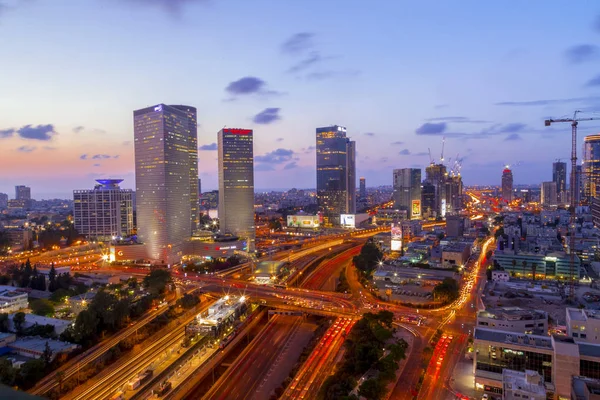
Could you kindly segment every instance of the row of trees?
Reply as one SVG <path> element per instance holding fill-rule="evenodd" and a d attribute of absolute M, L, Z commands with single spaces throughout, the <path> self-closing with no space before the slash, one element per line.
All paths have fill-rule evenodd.
<path fill-rule="evenodd" d="M 346 348 L 343 361 L 337 372 L 325 380 L 320 392 L 319 397 L 325 400 L 358 399 L 358 397 L 350 394 L 353 389 L 357 386 L 359 378 L 372 368 L 376 373 L 375 377 L 365 380 L 359 387 L 358 394 L 369 400 L 381 400 L 385 394 L 387 384 L 394 380 L 399 361 L 405 358 L 405 354 L 408 344 L 402 339 L 394 339 L 393 313 L 386 311 L 381 311 L 377 314 L 367 313 L 353 327 L 344 344 Z"/>
<path fill-rule="evenodd" d="M 360 271 L 363 276 L 367 278 L 371 277 L 378 264 L 383 258 L 383 254 L 377 245 L 373 241 L 369 240 L 361 249 L 361 251 L 358 255 L 353 258 L 353 262 L 356 268 Z"/>
<path fill-rule="evenodd" d="M 53 263 L 51 266 L 48 276 L 48 285 L 46 288 L 46 277 L 39 272 L 35 264 L 33 267 L 29 259 L 27 261 L 19 266 L 13 267 L 10 271 L 10 278 L 7 276 L 3 276 L 0 280 L 6 284 L 12 279 L 13 284 L 19 287 L 25 288 L 29 288 L 43 291 L 48 290 L 52 292 L 56 291 L 58 289 L 68 289 L 73 283 L 73 279 L 68 273 L 58 274 L 57 273 Z"/>
<path fill-rule="evenodd" d="M 185 266 L 184 270 L 186 271 L 204 273 L 209 273 L 232 267 L 239 265 L 241 262 L 241 258 L 235 255 L 230 257 L 223 261 L 217 259 L 213 259 L 208 261 L 204 261 L 199 263 L 190 263 Z"/>

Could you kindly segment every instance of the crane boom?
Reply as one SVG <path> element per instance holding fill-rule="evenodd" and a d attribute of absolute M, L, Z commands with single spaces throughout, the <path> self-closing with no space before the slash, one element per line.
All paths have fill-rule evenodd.
<path fill-rule="evenodd" d="M 444 136 L 442 143 L 441 158 L 440 163 L 443 164 L 444 160 L 444 152 L 445 142 L 445 138 Z"/>

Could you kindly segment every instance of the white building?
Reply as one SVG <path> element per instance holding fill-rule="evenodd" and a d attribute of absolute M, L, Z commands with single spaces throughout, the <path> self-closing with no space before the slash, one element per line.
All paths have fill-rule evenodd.
<path fill-rule="evenodd" d="M 77 349 L 80 346 L 68 342 L 38 337 L 25 337 L 9 344 L 9 347 L 15 352 L 25 357 L 40 358 L 43 354 L 47 343 L 52 353 L 52 358 L 61 353 L 69 353 Z"/>
<path fill-rule="evenodd" d="M 482 310 L 477 313 L 477 326 L 479 327 L 521 333 L 547 334 L 548 328 L 548 315 L 546 312 L 537 310 L 527 310 L 516 307 L 504 307 L 502 308 L 493 308 Z"/>
<path fill-rule="evenodd" d="M 508 369 L 504 369 L 502 374 L 503 384 L 503 393 L 502 400 L 509 400 L 521 399 L 532 400 L 546 400 L 546 390 L 544 384 L 543 378 L 537 371 L 525 370 L 525 372 L 516 371 Z"/>
<path fill-rule="evenodd" d="M 571 308 L 567 308 L 566 313 L 566 324 L 568 336 L 579 342 L 600 343 L 600 311 L 595 310 Z"/>
<path fill-rule="evenodd" d="M 0 286 L 0 313 L 13 313 L 28 307 L 28 294 L 23 292 L 16 291 L 14 287 L 8 286 Z"/>
<path fill-rule="evenodd" d="M 66 330 L 69 325 L 74 321 L 57 319 L 33 314 L 29 313 L 25 313 L 25 321 L 23 324 L 22 328 L 25 329 L 29 328 L 35 325 L 50 325 L 54 326 L 55 333 L 59 335 Z M 13 320 L 14 314 L 9 314 L 9 330 L 16 331 Z"/>
<path fill-rule="evenodd" d="M 98 184 L 91 190 L 77 190 L 73 191 L 74 201 L 74 221 L 75 227 L 79 233 L 96 240 L 109 241 L 114 237 L 128 236 L 133 230 L 133 191 L 129 189 L 120 189 L 119 184 L 123 179 L 97 179 Z"/>

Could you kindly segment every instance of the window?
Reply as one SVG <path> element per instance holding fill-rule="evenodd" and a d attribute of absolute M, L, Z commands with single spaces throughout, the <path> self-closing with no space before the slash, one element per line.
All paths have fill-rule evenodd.
<path fill-rule="evenodd" d="M 572 335 L 572 337 L 579 337 L 579 334 L 577 332 L 573 332 Z"/>

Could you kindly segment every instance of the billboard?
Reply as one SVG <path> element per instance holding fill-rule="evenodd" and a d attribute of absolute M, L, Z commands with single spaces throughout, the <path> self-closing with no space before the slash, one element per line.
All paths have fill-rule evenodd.
<path fill-rule="evenodd" d="M 319 220 L 319 216 L 295 215 L 287 215 L 287 227 L 304 228 L 316 228 L 320 226 Z"/>
<path fill-rule="evenodd" d="M 419 200 L 412 200 L 412 204 L 411 211 L 412 209 L 411 216 L 414 217 L 420 217 L 421 215 L 421 201 Z"/>
<path fill-rule="evenodd" d="M 441 199 L 441 216 L 442 218 L 445 217 L 446 213 L 446 199 Z"/>
<path fill-rule="evenodd" d="M 391 240 L 390 247 L 392 251 L 400 251 L 402 248 L 402 229 L 400 224 L 396 222 L 395 222 L 391 224 Z"/>
<path fill-rule="evenodd" d="M 340 217 L 340 223 L 342 227 L 351 228 L 355 228 L 356 225 L 355 216 L 354 214 L 341 214 Z"/>
<path fill-rule="evenodd" d="M 401 251 L 402 247 L 402 241 L 400 240 L 393 240 L 392 238 L 391 243 L 391 251 Z"/>

